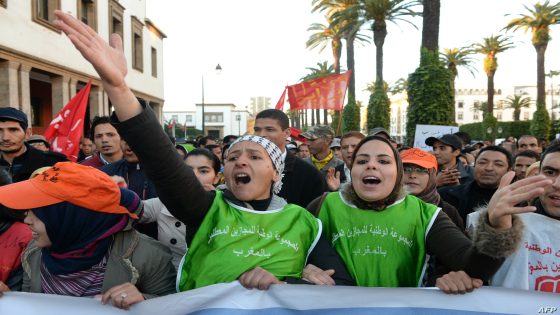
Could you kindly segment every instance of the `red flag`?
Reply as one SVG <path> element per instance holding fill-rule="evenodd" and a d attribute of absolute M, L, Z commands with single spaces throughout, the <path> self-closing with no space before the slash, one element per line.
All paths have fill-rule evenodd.
<path fill-rule="evenodd" d="M 281 97 L 275 107 L 275 109 L 279 110 L 283 110 L 283 108 L 285 100 L 286 92 L 286 88 L 285 88 L 283 93 L 282 93 Z"/>
<path fill-rule="evenodd" d="M 80 140 L 83 134 L 84 118 L 88 102 L 88 99 L 91 86 L 91 80 L 87 85 L 78 92 L 70 101 L 55 117 L 51 122 L 44 134 L 45 138 L 51 143 L 51 151 L 58 152 L 64 154 L 73 162 L 77 161 L 78 156 Z"/>
<path fill-rule="evenodd" d="M 342 111 L 345 96 L 349 81 L 351 71 L 340 74 L 335 74 L 313 80 L 307 81 L 296 85 L 288 86 L 288 94 L 290 105 L 290 110 L 292 111 L 300 109 L 326 109 L 338 111 Z"/>

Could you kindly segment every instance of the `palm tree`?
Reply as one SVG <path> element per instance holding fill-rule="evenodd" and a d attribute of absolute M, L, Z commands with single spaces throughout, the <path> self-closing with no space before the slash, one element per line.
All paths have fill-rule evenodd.
<path fill-rule="evenodd" d="M 526 97 L 521 95 L 515 95 L 511 96 L 508 96 L 504 102 L 505 108 L 510 108 L 514 109 L 514 121 L 519 121 L 520 119 L 521 108 L 525 107 L 526 108 L 530 107 L 533 101 L 532 101 L 530 97 Z"/>
<path fill-rule="evenodd" d="M 317 68 L 307 67 L 309 68 L 305 68 L 310 71 L 309 73 L 300 79 L 300 81 L 305 81 L 312 80 L 330 75 L 335 73 L 335 69 L 333 64 L 329 65 L 327 60 L 321 63 L 319 61 L 317 64 Z M 318 108 L 315 113 L 316 115 L 317 124 L 320 124 L 320 111 Z M 312 110 L 312 125 L 316 124 L 315 123 L 315 119 Z M 329 123 L 325 119 L 325 124 Z"/>
<path fill-rule="evenodd" d="M 475 51 L 485 55 L 484 62 L 484 70 L 487 75 L 488 80 L 487 83 L 487 95 L 488 93 L 487 104 L 488 107 L 487 112 L 491 116 L 493 115 L 494 103 L 494 77 L 498 67 L 497 58 L 497 54 L 514 47 L 514 45 L 509 37 L 501 35 L 492 35 L 489 37 L 485 37 L 482 42 L 474 45 Z"/>
<path fill-rule="evenodd" d="M 338 27 L 341 31 L 346 42 L 346 49 L 347 69 L 352 71 L 348 86 L 348 92 L 349 104 L 355 101 L 355 87 L 354 46 L 355 40 L 362 42 L 369 42 L 369 37 L 363 35 L 359 33 L 360 28 L 362 25 L 357 12 L 349 13 L 349 9 L 357 5 L 360 0 L 313 0 L 312 3 L 313 7 L 312 12 L 320 11 L 321 12 L 326 11 L 326 15 L 330 20 L 332 25 Z"/>
<path fill-rule="evenodd" d="M 308 31 L 314 31 L 306 43 L 306 47 L 310 49 L 318 48 L 321 53 L 326 47 L 328 42 L 330 41 L 334 62 L 333 66 L 334 68 L 334 73 L 340 73 L 340 61 L 342 49 L 342 38 L 343 34 L 338 26 L 334 25 L 329 21 L 329 26 L 319 23 L 313 23 L 308 29 Z M 324 109 L 324 115 L 323 119 L 325 124 L 327 124 L 328 116 L 328 110 Z"/>
<path fill-rule="evenodd" d="M 451 111 L 452 117 L 455 117 L 455 80 L 458 76 L 458 67 L 460 66 L 466 68 L 474 77 L 474 72 L 477 70 L 471 65 L 475 60 L 471 57 L 474 52 L 472 47 L 463 47 L 459 48 L 442 49 L 444 50 L 440 54 L 440 60 L 444 63 L 451 74 L 451 79 L 450 81 L 453 100 L 453 106 L 451 106 Z"/>
<path fill-rule="evenodd" d="M 444 50 L 440 54 L 440 58 L 443 63 L 447 66 L 452 75 L 452 88 L 454 91 L 454 86 L 455 78 L 458 77 L 458 67 L 463 67 L 467 70 L 474 76 L 476 69 L 472 65 L 475 60 L 471 57 L 474 52 L 472 47 L 463 47 L 459 48 L 442 49 Z"/>
<path fill-rule="evenodd" d="M 513 29 L 514 31 L 523 28 L 527 31 L 531 29 L 532 35 L 532 43 L 537 53 L 537 105 L 545 104 L 545 54 L 548 43 L 551 39 L 550 32 L 550 25 L 560 24 L 560 1 L 552 5 L 546 0 L 543 5 L 539 2 L 535 4 L 533 8 L 524 6 L 527 11 L 529 11 L 529 15 L 520 13 L 520 17 L 514 19 L 509 22 L 505 28 L 509 30 Z"/>
<path fill-rule="evenodd" d="M 411 17 L 421 14 L 413 9 L 422 3 L 416 0 L 359 0 L 358 4 L 348 8 L 346 15 L 352 16 L 357 11 L 357 16 L 361 19 L 363 24 L 371 23 L 371 29 L 373 33 L 374 43 L 376 47 L 376 84 L 382 87 L 383 81 L 383 47 L 385 39 L 387 35 L 387 22 L 394 22 L 392 23 L 403 22 L 408 23 L 416 28 L 417 27 L 406 18 Z"/>

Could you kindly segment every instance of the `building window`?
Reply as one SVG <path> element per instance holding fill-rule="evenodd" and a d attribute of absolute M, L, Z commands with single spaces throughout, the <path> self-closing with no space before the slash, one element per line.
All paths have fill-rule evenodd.
<path fill-rule="evenodd" d="M 460 120 L 463 120 L 463 113 L 461 112 L 458 113 L 458 118 L 456 119 Z"/>
<path fill-rule="evenodd" d="M 523 120 L 529 120 L 529 112 L 523 112 Z"/>
<path fill-rule="evenodd" d="M 152 76 L 157 78 L 157 50 L 153 47 L 151 47 L 151 60 Z"/>
<path fill-rule="evenodd" d="M 458 101 L 458 108 L 463 108 L 464 106 L 464 102 L 462 101 Z"/>
<path fill-rule="evenodd" d="M 78 19 L 89 26 L 93 29 L 97 31 L 97 19 L 96 0 L 78 0 L 77 3 L 77 7 Z"/>
<path fill-rule="evenodd" d="M 32 0 L 32 16 L 33 21 L 38 23 L 44 26 L 57 32 L 61 32 L 53 26 L 51 22 L 55 19 L 54 15 L 54 11 L 60 8 L 60 0 Z"/>
<path fill-rule="evenodd" d="M 476 113 L 473 113 L 473 119 L 475 120 L 479 120 L 479 116 L 478 112 L 474 112 Z"/>
<path fill-rule="evenodd" d="M 109 3 L 109 35 L 115 33 L 119 35 L 124 42 L 123 29 L 123 25 L 124 7 L 120 5 L 116 0 L 110 0 Z"/>
<path fill-rule="evenodd" d="M 172 120 L 176 122 L 178 122 L 179 118 L 178 120 L 178 115 L 174 115 L 176 114 L 172 115 Z"/>
<path fill-rule="evenodd" d="M 498 113 L 497 113 L 496 117 L 498 121 L 501 121 L 502 119 L 502 113 L 500 112 Z"/>
<path fill-rule="evenodd" d="M 191 123 L 192 123 L 193 119 L 193 116 L 191 115 L 187 115 L 186 118 L 186 122 Z"/>
<path fill-rule="evenodd" d="M 132 40 L 132 66 L 133 68 L 142 72 L 143 70 L 143 25 L 134 15 L 131 18 L 132 32 L 131 30 Z"/>
<path fill-rule="evenodd" d="M 206 123 L 207 122 L 215 123 L 219 123 L 223 122 L 223 113 L 205 113 L 204 118 Z"/>

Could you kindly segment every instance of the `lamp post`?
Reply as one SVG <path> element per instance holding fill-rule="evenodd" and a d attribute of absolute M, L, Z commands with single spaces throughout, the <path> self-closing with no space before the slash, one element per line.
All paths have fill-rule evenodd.
<path fill-rule="evenodd" d="M 203 137 L 205 134 L 205 110 L 204 91 L 204 77 L 202 74 L 202 105 L 201 103 L 202 111 L 202 131 Z M 222 67 L 218 63 L 216 67 L 215 70 L 216 70 L 216 74 L 220 74 L 222 70 Z"/>
<path fill-rule="evenodd" d="M 236 114 L 236 120 L 238 123 L 238 135 L 241 136 L 240 132 L 240 128 L 241 116 L 240 114 Z"/>

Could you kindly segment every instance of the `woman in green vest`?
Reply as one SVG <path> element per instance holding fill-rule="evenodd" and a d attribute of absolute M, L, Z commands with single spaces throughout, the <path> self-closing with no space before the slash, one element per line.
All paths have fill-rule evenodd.
<path fill-rule="evenodd" d="M 414 196 L 406 194 L 403 188 L 403 167 L 399 155 L 388 140 L 377 136 L 368 136 L 359 143 L 354 153 L 351 171 L 352 182 L 341 187 L 340 192 L 333 192 L 310 203 L 308 208 L 317 215 L 323 224 L 323 233 L 344 261 L 351 275 L 359 286 L 378 287 L 411 287 L 420 286 L 426 266 L 427 255 L 436 255 L 441 262 L 451 270 L 463 270 L 472 277 L 486 280 L 497 271 L 504 259 L 515 250 L 521 236 L 522 224 L 510 214 L 524 210 L 519 208 L 496 208 L 483 216 L 473 242 L 436 206 L 425 202 Z M 313 266 L 306 267 L 306 276 L 313 279 L 319 273 Z M 459 291 L 472 290 L 472 284 L 461 284 Z M 532 194 L 539 193 L 535 189 Z"/>
<path fill-rule="evenodd" d="M 177 154 L 175 149 L 162 129 L 154 111 L 146 104 L 140 104 L 126 83 L 127 65 L 121 38 L 116 34 L 111 35 L 109 44 L 92 29 L 69 14 L 56 10 L 54 25 L 66 34 L 72 43 L 92 65 L 99 75 L 115 110 L 111 122 L 137 155 L 142 163 L 144 170 L 156 188 L 158 196 L 174 217 L 185 224 L 188 250 L 181 263 L 177 279 L 177 290 L 182 291 L 214 284 L 239 280 L 245 287 L 265 289 L 271 284 L 301 278 L 305 263 L 323 264 L 322 269 L 334 268 L 340 279 L 352 283 L 351 276 L 344 277 L 345 266 L 328 242 L 318 241 L 321 234 L 321 222 L 299 206 L 289 204 L 275 195 L 280 189 L 284 157 L 276 145 L 266 139 L 254 136 L 241 137 L 230 148 L 226 158 L 224 174 L 227 190 L 206 192 L 192 171 Z"/>

